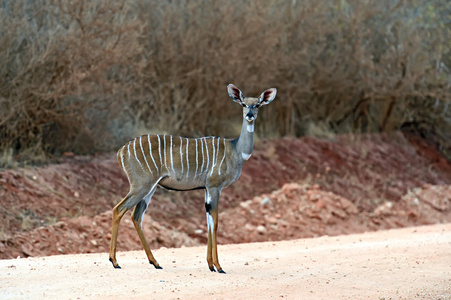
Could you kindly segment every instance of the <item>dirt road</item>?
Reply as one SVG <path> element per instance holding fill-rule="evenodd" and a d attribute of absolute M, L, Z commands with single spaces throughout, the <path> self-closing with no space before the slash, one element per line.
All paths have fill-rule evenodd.
<path fill-rule="evenodd" d="M 199 247 L 155 250 L 155 255 L 164 269 L 157 270 L 147 263 L 143 251 L 118 253 L 118 260 L 123 269 L 117 270 L 113 269 L 106 254 L 71 255 L 5 260 L 0 260 L 0 299 L 95 299 L 118 298 L 153 299 L 357 299 L 451 299 L 451 223 L 438 225 L 408 228 L 351 235 L 277 242 L 225 245 L 219 247 L 221 263 L 227 274 L 210 273 L 205 262 L 206 247 Z"/>

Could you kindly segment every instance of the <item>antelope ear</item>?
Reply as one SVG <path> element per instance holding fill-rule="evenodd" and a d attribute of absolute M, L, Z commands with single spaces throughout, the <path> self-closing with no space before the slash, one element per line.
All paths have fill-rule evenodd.
<path fill-rule="evenodd" d="M 234 85 L 233 84 L 229 84 L 227 87 L 228 93 L 230 98 L 234 101 L 238 103 L 242 104 L 244 100 L 244 96 L 242 92 Z"/>
<path fill-rule="evenodd" d="M 275 88 L 270 88 L 262 93 L 258 99 L 259 103 L 259 105 L 266 105 L 273 101 L 275 98 L 277 93 L 277 89 Z"/>

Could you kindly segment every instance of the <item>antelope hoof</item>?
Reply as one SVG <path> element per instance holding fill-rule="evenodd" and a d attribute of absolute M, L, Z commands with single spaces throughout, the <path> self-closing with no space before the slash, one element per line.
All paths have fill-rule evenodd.
<path fill-rule="evenodd" d="M 163 269 L 161 266 L 152 262 L 149 263 L 151 264 L 157 269 Z"/>
<path fill-rule="evenodd" d="M 210 271 L 212 272 L 216 272 L 215 268 L 213 267 L 209 267 Z"/>
<path fill-rule="evenodd" d="M 219 271 L 218 269 L 218 273 L 226 274 L 226 273 L 223 269 L 220 269 Z"/>
<path fill-rule="evenodd" d="M 109 258 L 109 261 L 114 265 L 112 266 L 116 269 L 121 269 L 121 267 L 116 263 L 115 265 L 114 263 L 112 259 L 113 258 Z"/>

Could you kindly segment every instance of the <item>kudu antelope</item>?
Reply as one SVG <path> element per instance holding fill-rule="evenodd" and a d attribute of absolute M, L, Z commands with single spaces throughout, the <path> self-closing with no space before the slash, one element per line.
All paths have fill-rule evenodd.
<path fill-rule="evenodd" d="M 188 138 L 166 135 L 145 135 L 138 137 L 124 145 L 117 154 L 119 164 L 126 174 L 130 184 L 130 190 L 126 197 L 115 206 L 113 210 L 111 243 L 110 248 L 110 260 L 115 268 L 120 268 L 116 258 L 116 249 L 118 229 L 120 220 L 129 209 L 134 208 L 132 215 L 132 220 L 137 231 L 149 261 L 156 269 L 162 269 L 154 257 L 144 236 L 142 228 L 142 219 L 158 184 L 167 189 L 181 191 L 199 189 L 205 189 L 205 204 L 208 232 L 207 262 L 210 270 L 225 273 L 219 264 L 217 248 L 218 202 L 221 190 L 235 182 L 239 178 L 243 164 L 252 155 L 254 140 L 254 124 L 259 106 L 268 104 L 275 99 L 277 90 L 273 88 L 266 90 L 258 98 L 246 97 L 233 83 L 227 86 L 229 96 L 243 107 L 243 123 L 240 136 L 236 139 L 227 139 L 219 137 Z"/>

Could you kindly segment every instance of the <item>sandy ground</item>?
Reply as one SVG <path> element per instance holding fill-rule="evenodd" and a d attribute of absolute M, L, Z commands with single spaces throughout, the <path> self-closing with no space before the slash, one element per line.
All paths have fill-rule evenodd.
<path fill-rule="evenodd" d="M 0 260 L 0 299 L 95 299 L 118 298 L 153 299 L 365 299 L 451 299 L 451 223 L 350 235 L 276 242 L 226 245 L 219 246 L 221 264 L 227 274 L 210 273 L 205 260 L 206 246 L 174 249 L 160 249 L 153 252 L 164 269 L 158 271 L 148 264 L 143 251 L 120 252 L 117 257 L 122 269 L 113 270 L 106 253 L 55 256 L 35 258 Z"/>

